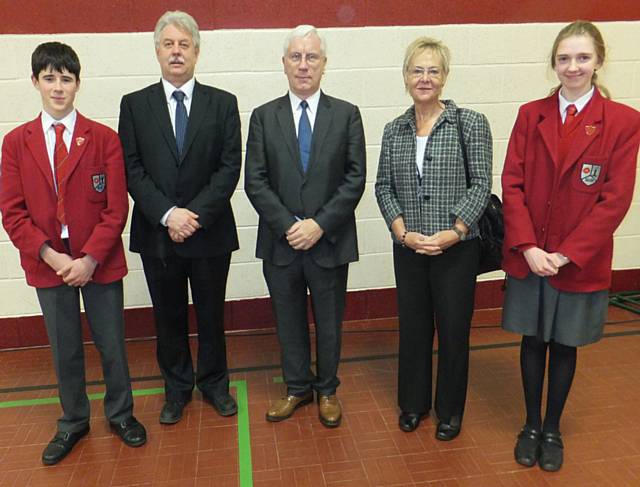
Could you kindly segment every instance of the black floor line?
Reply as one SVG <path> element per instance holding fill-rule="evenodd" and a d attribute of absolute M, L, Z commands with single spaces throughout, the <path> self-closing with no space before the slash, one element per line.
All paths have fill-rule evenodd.
<path fill-rule="evenodd" d="M 44 384 L 9 388 L 0 388 L 0 394 L 46 390 L 57 389 L 57 384 Z M 344 358 L 339 362 L 344 363 L 352 363 L 391 359 L 397 358 L 397 353 L 390 354 L 370 355 Z M 480 345 L 471 345 L 470 351 L 482 351 L 487 350 L 512 348 L 520 346 L 520 341 L 513 342 L 496 343 Z M 260 366 L 254 366 L 229 369 L 230 374 L 262 371 L 269 370 L 280 370 L 280 364 L 268 364 Z M 611 338 L 631 336 L 636 336 L 640 335 L 640 330 L 630 330 L 628 331 L 605 333 L 602 338 Z M 152 376 L 140 376 L 131 378 L 131 382 L 135 383 L 162 380 L 160 375 Z M 86 386 L 104 385 L 104 380 L 98 381 L 88 381 Z M 437 350 L 432 353 L 437 356 Z"/>

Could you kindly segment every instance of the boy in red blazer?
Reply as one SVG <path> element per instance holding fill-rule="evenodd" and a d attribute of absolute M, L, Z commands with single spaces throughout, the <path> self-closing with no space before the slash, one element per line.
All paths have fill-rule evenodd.
<path fill-rule="evenodd" d="M 43 110 L 36 119 L 20 126 L 7 134 L 3 141 L 0 177 L 0 208 L 4 228 L 19 252 L 27 283 L 36 289 L 51 346 L 63 413 L 58 422 L 56 434 L 43 452 L 42 460 L 45 465 L 57 464 L 89 430 L 90 405 L 85 388 L 85 371 L 79 297 L 81 291 L 93 338 L 100 353 L 106 387 L 104 403 L 105 414 L 112 428 L 128 446 L 140 446 L 146 442 L 146 431 L 133 415 L 133 402 L 124 341 L 123 297 L 122 278 L 128 273 L 121 238 L 128 214 L 128 202 L 121 146 L 117 134 L 107 127 L 87 119 L 74 109 L 74 100 L 80 85 L 80 62 L 72 48 L 62 43 L 48 42 L 38 46 L 32 54 L 32 83 L 42 97 Z"/>

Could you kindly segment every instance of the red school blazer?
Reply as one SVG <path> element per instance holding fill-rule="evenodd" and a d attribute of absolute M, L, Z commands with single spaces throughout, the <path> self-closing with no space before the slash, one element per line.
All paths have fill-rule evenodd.
<path fill-rule="evenodd" d="M 69 153 L 70 172 L 65 191 L 65 209 L 72 257 L 76 258 L 89 254 L 99 262 L 93 276 L 93 282 L 103 284 L 113 282 L 126 276 L 127 268 L 121 237 L 128 214 L 128 201 L 121 145 L 117 134 L 108 127 L 87 119 L 78 113 Z M 3 141 L 0 171 L 0 208 L 4 228 L 18 250 L 28 285 L 39 287 L 51 287 L 63 284 L 62 280 L 39 256 L 40 247 L 46 242 L 57 251 L 64 252 L 64 246 L 60 237 L 61 227 L 56 217 L 57 198 L 40 117 L 18 127 L 6 135 Z"/>
<path fill-rule="evenodd" d="M 603 98 L 597 88 L 576 131 L 565 161 L 558 161 L 559 128 L 560 122 L 557 94 L 523 105 L 520 109 L 509 142 L 502 178 L 505 230 L 503 269 L 511 276 L 522 279 L 531 271 L 520 249 L 525 245 L 533 244 L 550 252 L 560 252 L 572 261 L 561 269 L 557 275 L 549 278 L 550 284 L 561 291 L 588 292 L 606 289 L 610 286 L 613 249 L 613 233 L 622 221 L 632 201 L 640 134 L 640 113 L 630 107 Z"/>

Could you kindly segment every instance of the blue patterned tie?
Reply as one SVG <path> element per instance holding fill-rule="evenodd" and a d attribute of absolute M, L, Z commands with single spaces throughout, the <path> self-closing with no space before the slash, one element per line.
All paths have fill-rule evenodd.
<path fill-rule="evenodd" d="M 176 101 L 175 126 L 176 145 L 178 150 L 178 154 L 182 156 L 182 152 L 184 144 L 188 119 L 187 111 L 184 103 L 185 93 L 178 91 L 174 91 L 172 95 Z"/>
<path fill-rule="evenodd" d="M 303 171 L 307 171 L 309 161 L 312 135 L 311 125 L 306 111 L 308 104 L 306 100 L 302 100 L 300 105 L 302 112 L 299 122 L 298 133 L 298 140 L 301 160 Z"/>

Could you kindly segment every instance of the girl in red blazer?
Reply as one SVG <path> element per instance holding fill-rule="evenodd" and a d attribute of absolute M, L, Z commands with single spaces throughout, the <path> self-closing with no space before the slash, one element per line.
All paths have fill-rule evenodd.
<path fill-rule="evenodd" d="M 554 42 L 550 62 L 561 84 L 549 97 L 526 104 L 521 107 L 511 135 L 502 177 L 505 229 L 503 268 L 509 275 L 503 315 L 503 328 L 522 334 L 521 365 L 527 418 L 514 449 L 517 463 L 532 467 L 537 461 L 543 470 L 556 471 L 562 466 L 563 446 L 559 429 L 560 417 L 571 386 L 576 364 L 576 347 L 595 342 L 601 338 L 607 310 L 613 248 L 613 234 L 627 212 L 632 199 L 640 134 L 640 114 L 632 108 L 609 100 L 607 91 L 598 85 L 596 73 L 605 60 L 605 45 L 599 30 L 590 22 L 576 21 L 563 28 Z M 547 350 L 549 354 L 548 396 L 544 423 L 540 414 Z"/>

